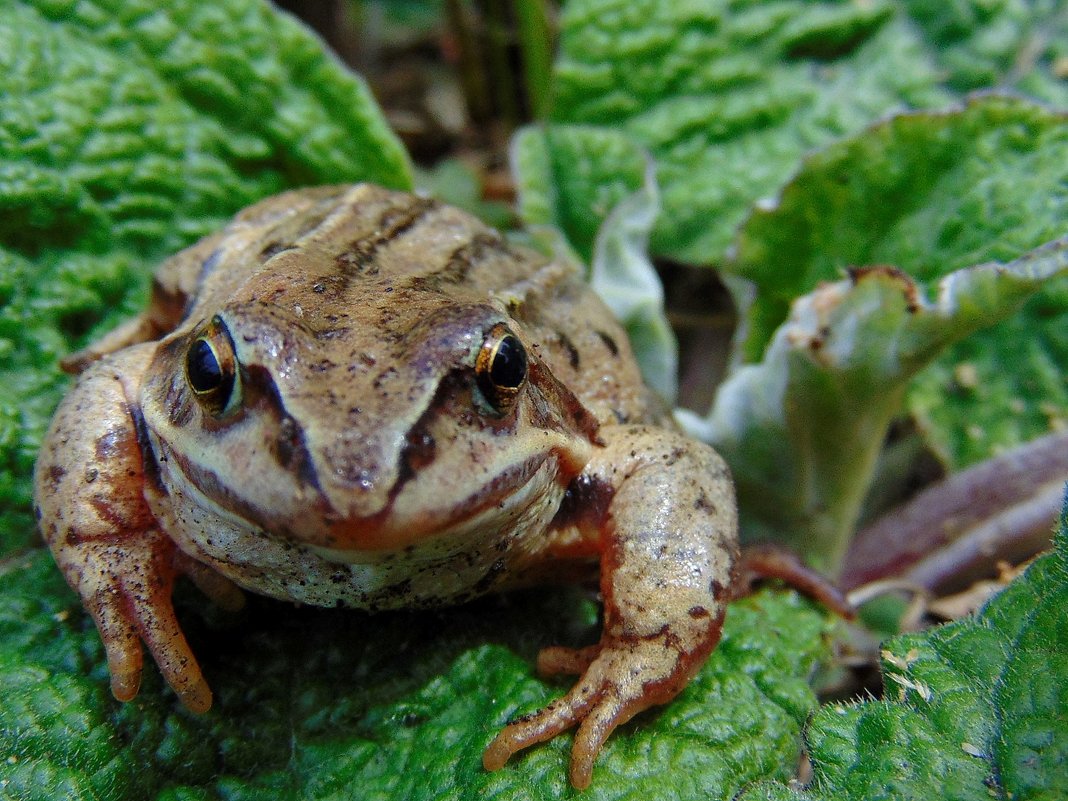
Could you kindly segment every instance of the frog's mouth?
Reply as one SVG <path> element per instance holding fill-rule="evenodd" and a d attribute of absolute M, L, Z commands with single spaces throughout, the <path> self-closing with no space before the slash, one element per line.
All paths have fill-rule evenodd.
<path fill-rule="evenodd" d="M 305 536 L 296 537 L 329 561 L 353 563 L 375 561 L 381 552 L 393 552 L 434 543 L 433 551 L 449 550 L 458 542 L 467 550 L 479 539 L 502 541 L 523 528 L 550 521 L 558 507 L 569 479 L 561 475 L 558 457 L 552 451 L 533 455 L 522 461 L 507 466 L 473 492 L 457 500 L 442 499 L 441 504 L 427 504 L 423 489 L 414 482 L 398 484 L 386 510 L 370 518 L 338 518 L 327 520 L 323 534 L 312 542 Z"/>

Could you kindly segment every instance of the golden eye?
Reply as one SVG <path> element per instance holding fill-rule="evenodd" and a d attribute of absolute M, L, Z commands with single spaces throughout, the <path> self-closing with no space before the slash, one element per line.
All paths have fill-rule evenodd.
<path fill-rule="evenodd" d="M 497 324 L 489 332 L 478 354 L 475 366 L 476 378 L 479 388 L 486 400 L 498 414 L 503 414 L 510 410 L 515 403 L 527 375 L 527 355 L 524 347 L 517 337 L 503 324 Z"/>
<path fill-rule="evenodd" d="M 185 368 L 187 381 L 197 400 L 212 416 L 219 417 L 236 407 L 240 399 L 237 363 L 232 341 L 222 321 L 216 316 L 203 333 L 192 342 L 186 354 Z"/>

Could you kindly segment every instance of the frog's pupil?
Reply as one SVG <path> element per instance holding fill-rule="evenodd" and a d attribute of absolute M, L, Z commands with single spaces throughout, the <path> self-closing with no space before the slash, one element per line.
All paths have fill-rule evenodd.
<path fill-rule="evenodd" d="M 524 380 L 527 368 L 527 360 L 525 350 L 516 337 L 509 335 L 502 338 L 494 355 L 490 369 L 490 378 L 495 385 L 507 388 L 517 388 Z"/>
<path fill-rule="evenodd" d="M 189 349 L 187 360 L 187 371 L 190 383 L 195 392 L 201 393 L 210 392 L 218 389 L 223 383 L 223 374 L 217 358 L 214 351 L 208 342 L 203 339 L 197 339 Z"/>

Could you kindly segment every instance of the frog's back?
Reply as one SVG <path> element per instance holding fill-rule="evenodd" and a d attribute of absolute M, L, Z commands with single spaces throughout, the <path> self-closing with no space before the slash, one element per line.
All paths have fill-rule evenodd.
<path fill-rule="evenodd" d="M 403 332 L 426 308 L 489 302 L 506 309 L 520 335 L 563 385 L 572 391 L 603 424 L 655 420 L 660 408 L 642 382 L 624 331 L 598 297 L 580 280 L 575 267 L 511 244 L 502 235 L 465 212 L 416 195 L 364 184 L 310 188 L 278 195 L 246 209 L 224 230 L 164 263 L 156 277 L 155 294 L 172 306 L 184 306 L 180 328 L 195 325 L 218 310 L 223 303 L 268 301 L 298 310 L 302 324 L 322 338 L 345 339 L 356 314 L 362 329 L 380 332 L 402 349 Z"/>

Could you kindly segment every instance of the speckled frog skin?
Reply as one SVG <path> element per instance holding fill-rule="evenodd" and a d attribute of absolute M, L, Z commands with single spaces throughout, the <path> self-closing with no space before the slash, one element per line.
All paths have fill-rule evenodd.
<path fill-rule="evenodd" d="M 105 644 L 115 697 L 128 701 L 139 689 L 143 641 L 180 699 L 195 712 L 209 709 L 212 696 L 171 608 L 174 578 L 183 574 L 223 605 L 238 605 L 243 590 L 303 603 L 377 609 L 449 604 L 504 589 L 582 574 L 599 563 L 605 622 L 600 642 L 585 649 L 546 648 L 539 669 L 580 676 L 568 695 L 502 730 L 482 755 L 486 768 L 497 769 L 515 752 L 578 725 L 570 776 L 579 788 L 589 784 L 594 759 L 610 732 L 639 711 L 669 701 L 686 685 L 718 642 L 736 549 L 736 509 L 727 469 L 714 451 L 671 430 L 640 378 L 623 330 L 569 266 L 518 248 L 462 211 L 411 195 L 360 184 L 289 192 L 246 209 L 223 230 L 163 263 L 155 278 L 150 306 L 141 316 L 66 362 L 79 378 L 56 413 L 37 463 L 35 497 L 41 530 L 66 578 L 92 614 Z"/>

